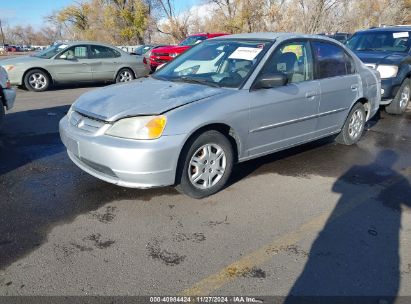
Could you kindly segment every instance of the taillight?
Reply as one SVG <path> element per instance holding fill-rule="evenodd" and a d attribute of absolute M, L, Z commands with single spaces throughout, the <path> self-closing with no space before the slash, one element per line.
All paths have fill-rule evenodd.
<path fill-rule="evenodd" d="M 11 89 L 11 84 L 10 80 L 7 80 L 6 83 L 6 87 L 7 89 Z"/>
<path fill-rule="evenodd" d="M 147 64 L 147 62 L 146 57 L 143 57 L 143 63 L 146 64 Z"/>

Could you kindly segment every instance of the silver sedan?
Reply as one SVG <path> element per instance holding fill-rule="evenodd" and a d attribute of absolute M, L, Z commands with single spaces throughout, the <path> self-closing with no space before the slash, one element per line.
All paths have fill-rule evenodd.
<path fill-rule="evenodd" d="M 381 94 L 381 83 L 378 73 L 366 67 L 352 52 L 336 41 L 320 36 L 301 35 L 280 33 L 260 33 L 227 36 L 208 40 L 194 47 L 163 67 L 150 78 L 125 84 L 113 85 L 84 94 L 73 105 L 67 115 L 60 121 L 60 134 L 72 161 L 86 172 L 108 182 L 127 187 L 145 188 L 170 185 L 176 185 L 179 191 L 196 198 L 206 197 L 222 189 L 230 177 L 234 164 L 335 134 L 337 142 L 350 146 L 360 140 L 365 124 L 378 110 Z"/>
<path fill-rule="evenodd" d="M 0 63 L 8 72 L 12 85 L 24 86 L 29 90 L 38 92 L 47 90 L 51 84 L 60 83 L 97 82 L 105 81 L 126 82 L 148 74 L 149 70 L 143 63 L 143 56 L 133 56 L 117 48 L 110 45 L 92 42 L 81 41 L 77 42 L 59 43 L 31 56 L 17 56 L 17 57 L 0 61 Z"/>

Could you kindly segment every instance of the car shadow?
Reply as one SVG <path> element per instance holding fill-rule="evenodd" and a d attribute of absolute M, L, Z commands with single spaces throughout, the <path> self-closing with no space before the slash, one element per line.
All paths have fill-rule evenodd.
<path fill-rule="evenodd" d="M 138 200 L 144 202 L 150 201 L 154 197 L 165 196 L 176 196 L 180 194 L 172 187 L 146 190 L 123 188 L 101 181 L 82 171 L 69 160 L 59 136 L 58 123 L 68 110 L 70 106 L 60 106 L 50 108 L 8 113 L 6 117 L 4 127 L 0 133 L 0 270 L 28 254 L 47 241 L 47 235 L 54 226 L 74 220 L 79 215 L 89 213 L 113 201 L 126 200 Z"/>
<path fill-rule="evenodd" d="M 60 120 L 69 110 L 69 105 L 49 108 L 24 111 L 7 114 L 2 128 L 0 131 L 0 176 L 35 160 L 55 154 L 63 151 L 64 147 L 61 142 L 58 130 L 58 124 Z"/>
<path fill-rule="evenodd" d="M 308 254 L 308 259 L 303 270 L 291 289 L 285 303 L 394 303 L 399 290 L 401 278 L 400 263 L 400 241 L 401 219 L 403 210 L 411 208 L 411 188 L 407 178 L 392 168 L 398 160 L 398 155 L 393 150 L 382 150 L 372 162 L 363 166 L 353 166 L 334 183 L 331 191 L 341 194 L 340 198 L 325 224 L 313 243 Z M 353 195 L 353 185 L 364 187 L 365 200 L 360 203 Z"/>

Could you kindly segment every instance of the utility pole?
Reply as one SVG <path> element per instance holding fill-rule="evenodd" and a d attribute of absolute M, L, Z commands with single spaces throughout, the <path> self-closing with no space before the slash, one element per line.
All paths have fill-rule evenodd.
<path fill-rule="evenodd" d="M 1 19 L 0 20 L 0 30 L 2 38 L 2 43 L 4 47 L 5 41 L 5 39 L 3 31 Z"/>

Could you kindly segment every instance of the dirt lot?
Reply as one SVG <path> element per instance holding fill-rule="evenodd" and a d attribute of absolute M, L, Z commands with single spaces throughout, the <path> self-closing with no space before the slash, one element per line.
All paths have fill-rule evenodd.
<path fill-rule="evenodd" d="M 177 193 L 172 187 L 148 190 L 125 189 L 98 180 L 81 171 L 69 160 L 58 134 L 58 122 L 79 95 L 96 87 L 63 88 L 38 94 L 19 90 L 15 108 L 6 115 L 6 121 L 0 138 L 0 295 L 251 295 L 256 296 L 273 295 L 286 296 L 291 292 L 298 295 L 338 295 L 411 296 L 411 110 L 401 117 L 394 117 L 383 113 L 372 121 L 359 144 L 351 147 L 340 146 L 327 139 L 237 166 L 229 187 L 217 195 L 201 200 L 194 200 Z"/>

